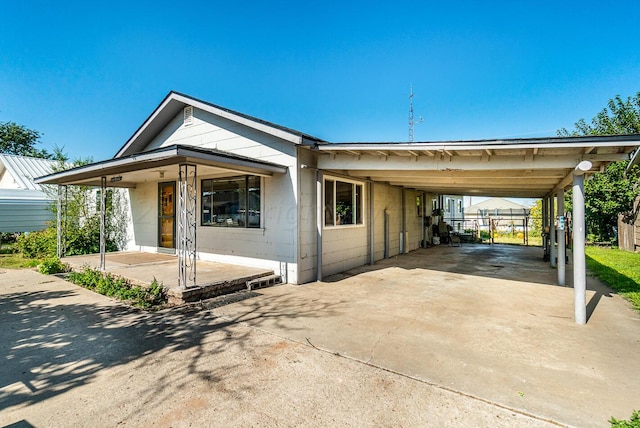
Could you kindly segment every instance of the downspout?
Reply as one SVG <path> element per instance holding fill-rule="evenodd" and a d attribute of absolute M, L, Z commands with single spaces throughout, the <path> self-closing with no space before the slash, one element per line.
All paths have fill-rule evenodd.
<path fill-rule="evenodd" d="M 374 225 L 375 227 L 374 218 L 375 214 L 374 207 L 374 184 L 372 180 L 369 184 L 369 217 L 370 231 L 369 229 L 370 237 L 370 244 L 369 253 L 370 257 L 369 264 L 374 266 L 375 262 L 375 256 L 374 252 L 375 248 L 375 241 L 374 243 L 375 234 Z"/>
<path fill-rule="evenodd" d="M 317 268 L 317 276 L 316 280 L 320 282 L 323 278 L 322 272 L 323 262 L 323 248 L 322 241 L 324 209 L 322 189 L 323 187 L 323 172 L 318 169 L 316 179 L 316 199 L 317 211 L 316 215 L 317 219 L 316 225 L 317 233 Z"/>

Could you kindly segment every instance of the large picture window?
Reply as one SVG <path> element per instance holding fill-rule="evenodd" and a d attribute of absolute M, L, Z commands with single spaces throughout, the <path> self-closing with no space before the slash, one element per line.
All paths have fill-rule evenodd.
<path fill-rule="evenodd" d="M 325 226 L 352 225 L 359 224 L 363 224 L 363 185 L 355 183 L 338 180 L 327 179 L 324 183 L 325 185 L 324 199 L 325 207 Z"/>
<path fill-rule="evenodd" d="M 261 226 L 260 216 L 261 212 L 261 179 L 257 176 L 242 176 L 201 180 L 201 224 L 205 226 L 257 228 Z"/>

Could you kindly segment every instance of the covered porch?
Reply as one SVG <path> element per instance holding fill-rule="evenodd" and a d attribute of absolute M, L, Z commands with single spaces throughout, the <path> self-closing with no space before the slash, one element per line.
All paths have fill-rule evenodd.
<path fill-rule="evenodd" d="M 138 285 L 150 285 L 154 279 L 163 284 L 167 290 L 170 305 L 196 301 L 236 291 L 250 287 L 254 284 L 266 283 L 270 284 L 277 283 L 279 277 L 274 274 L 273 270 L 205 261 L 198 262 L 198 286 L 186 288 L 180 287 L 176 273 L 178 260 L 175 255 L 166 254 L 125 251 L 106 253 L 104 257 L 104 265 L 103 270 L 117 276 L 125 278 Z M 62 261 L 68 264 L 73 268 L 79 270 L 86 266 L 96 269 L 101 268 L 102 257 L 98 254 L 62 257 Z"/>
<path fill-rule="evenodd" d="M 91 164 L 56 173 L 37 179 L 38 184 L 58 185 L 57 224 L 57 251 L 60 258 L 75 266 L 89 265 L 143 283 L 150 283 L 154 277 L 170 289 L 170 294 L 180 301 L 193 301 L 217 295 L 220 288 L 230 289 L 267 276 L 269 282 L 279 282 L 273 270 L 238 266 L 199 260 L 199 248 L 197 238 L 197 229 L 201 221 L 199 206 L 200 177 L 222 177 L 249 174 L 262 178 L 287 173 L 287 167 L 217 150 L 177 145 L 171 145 L 128 156 Z M 150 212 L 148 218 L 156 222 L 157 237 L 152 237 L 153 245 L 146 245 L 147 252 L 131 252 L 107 253 L 105 247 L 105 236 L 107 188 L 135 189 L 144 187 L 148 189 L 160 188 L 162 183 L 172 183 L 173 190 L 169 196 L 169 208 L 165 210 L 163 200 L 165 194 L 146 195 L 144 210 Z M 99 189 L 97 206 L 100 214 L 100 253 L 96 255 L 71 257 L 65 258 L 66 186 L 89 186 Z M 132 227 L 136 228 L 136 219 L 131 219 Z M 170 236 L 166 236 L 163 227 L 167 229 Z M 144 247 L 136 242 L 136 247 Z M 260 210 L 255 215 L 260 216 Z"/>

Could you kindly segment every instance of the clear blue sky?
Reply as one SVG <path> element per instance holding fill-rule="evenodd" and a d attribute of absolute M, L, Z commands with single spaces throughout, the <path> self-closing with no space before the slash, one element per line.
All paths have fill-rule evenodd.
<path fill-rule="evenodd" d="M 591 119 L 616 94 L 626 97 L 640 91 L 640 1 L 555 1 L 481 1 L 361 2 L 357 1 L 287 2 L 152 1 L 62 2 L 0 1 L 0 121 L 14 121 L 44 133 L 42 147 L 64 146 L 71 158 L 91 156 L 96 160 L 111 158 L 171 89 L 332 141 L 407 141 L 409 84 L 413 83 L 415 114 L 425 118 L 415 129 L 415 141 L 545 136 L 554 135 L 559 127 L 571 128 L 579 118 Z"/>

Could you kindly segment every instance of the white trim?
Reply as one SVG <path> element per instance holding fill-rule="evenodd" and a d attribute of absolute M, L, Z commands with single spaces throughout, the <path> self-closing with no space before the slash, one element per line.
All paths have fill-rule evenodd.
<path fill-rule="evenodd" d="M 363 227 L 367 226 L 366 215 L 364 210 L 367 203 L 366 194 L 366 182 L 352 179 L 344 178 L 340 176 L 328 175 L 324 175 L 322 183 L 322 203 L 323 213 L 322 222 L 323 228 L 328 230 L 335 229 L 341 229 Z M 352 215 L 355 221 L 357 221 L 357 209 L 360 208 L 362 223 L 336 224 L 336 188 L 338 180 L 344 183 L 353 184 L 353 201 L 352 201 L 356 208 Z M 325 199 L 326 191 L 326 180 L 333 181 L 333 225 L 326 225 L 326 203 Z M 360 203 L 358 206 L 356 194 L 355 186 L 361 186 L 362 190 L 360 194 Z"/>

